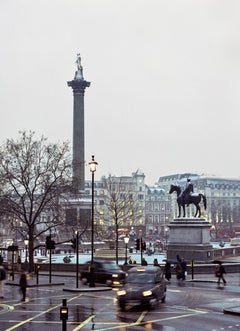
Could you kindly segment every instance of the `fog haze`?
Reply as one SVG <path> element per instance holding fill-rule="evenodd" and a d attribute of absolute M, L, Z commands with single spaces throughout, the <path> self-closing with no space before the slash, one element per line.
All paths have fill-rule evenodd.
<path fill-rule="evenodd" d="M 31 130 L 48 137 L 49 141 L 72 141 L 73 101 L 72 91 L 66 83 L 74 78 L 77 52 L 81 54 L 84 78 L 92 84 L 85 92 L 85 158 L 88 163 L 93 153 L 99 164 L 96 175 L 98 179 L 103 175 L 130 175 L 139 168 L 146 174 L 146 184 L 154 184 L 160 176 L 184 172 L 194 172 L 227 177 L 240 177 L 239 166 L 240 162 L 239 147 L 240 99 L 239 95 L 240 81 L 240 1 L 187 0 L 114 0 L 9 0 L 0 2 L 0 59 L 1 63 L 0 90 L 1 119 L 0 126 L 0 142 L 17 137 L 19 130 Z M 86 176 L 90 177 L 86 168 Z"/>

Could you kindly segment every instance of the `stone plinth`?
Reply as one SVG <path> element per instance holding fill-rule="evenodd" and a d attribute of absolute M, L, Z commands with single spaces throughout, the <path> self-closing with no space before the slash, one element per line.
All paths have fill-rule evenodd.
<path fill-rule="evenodd" d="M 210 242 L 210 235 L 209 230 L 211 226 L 210 222 L 204 219 L 198 218 L 177 218 L 172 221 L 169 225 L 169 234 L 167 255 L 167 259 L 172 260 L 176 260 L 176 254 L 188 261 L 194 260 L 196 262 L 207 262 L 213 260 L 213 248 Z"/>

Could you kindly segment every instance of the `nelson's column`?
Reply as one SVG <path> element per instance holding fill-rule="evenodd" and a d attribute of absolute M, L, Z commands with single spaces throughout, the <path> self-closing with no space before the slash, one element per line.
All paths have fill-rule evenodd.
<path fill-rule="evenodd" d="M 80 54 L 77 54 L 77 58 L 76 62 L 77 66 L 77 71 L 75 72 L 75 76 L 73 80 L 67 82 L 68 86 L 72 87 L 73 93 L 73 154 L 72 158 L 73 174 L 73 185 L 74 193 L 77 194 L 84 191 L 85 173 L 84 166 L 85 168 L 84 135 L 84 98 L 85 88 L 90 86 L 90 82 L 85 81 L 83 77 L 83 69 L 81 63 L 81 59 Z"/>

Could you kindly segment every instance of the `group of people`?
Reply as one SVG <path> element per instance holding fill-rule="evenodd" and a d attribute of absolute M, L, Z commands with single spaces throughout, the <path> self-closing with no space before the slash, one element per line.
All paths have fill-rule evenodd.
<path fill-rule="evenodd" d="M 0 299 L 3 299 L 4 297 L 4 284 L 7 277 L 7 274 L 3 264 L 3 258 L 1 254 L 0 256 Z M 25 301 L 26 299 L 27 280 L 27 276 L 25 272 L 24 271 L 20 271 L 19 283 L 20 291 L 22 295 L 22 297 L 21 301 Z M 18 260 L 18 264 L 20 262 L 19 258 Z"/>
<path fill-rule="evenodd" d="M 183 257 L 182 259 L 178 254 L 176 257 L 177 261 L 175 267 L 176 277 L 178 281 L 185 281 L 187 272 L 187 265 Z"/>

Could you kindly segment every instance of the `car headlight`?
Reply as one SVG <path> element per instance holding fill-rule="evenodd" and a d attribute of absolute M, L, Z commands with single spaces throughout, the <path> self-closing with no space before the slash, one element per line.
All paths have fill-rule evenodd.
<path fill-rule="evenodd" d="M 112 274 L 112 278 L 118 278 L 118 274 Z"/>
<path fill-rule="evenodd" d="M 117 295 L 120 296 L 126 295 L 126 291 L 125 290 L 121 290 L 117 292 Z"/>
<path fill-rule="evenodd" d="M 144 297 L 149 296 L 153 295 L 152 294 L 152 291 L 150 290 L 149 290 L 142 292 L 142 293 Z"/>

